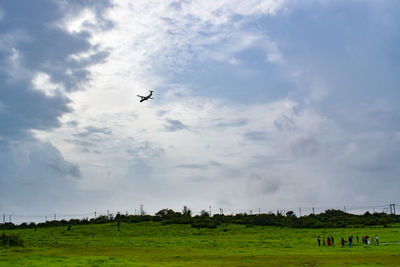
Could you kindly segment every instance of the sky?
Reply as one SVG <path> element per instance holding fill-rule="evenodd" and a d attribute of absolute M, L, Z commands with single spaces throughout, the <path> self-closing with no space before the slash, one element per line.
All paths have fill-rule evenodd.
<path fill-rule="evenodd" d="M 196 213 L 203 209 L 231 213 L 259 209 L 264 212 L 286 209 L 361 207 L 399 202 L 400 144 L 400 2 L 395 0 L 375 1 L 349 0 L 330 1 L 326 0 L 224 0 L 218 1 L 184 0 L 171 1 L 143 0 L 93 1 L 18 0 L 0 2 L 0 213 L 29 215 L 42 214 L 81 214 L 107 210 L 133 213 L 142 204 L 146 212 L 152 214 L 165 207 L 180 211 L 185 204 Z M 147 95 L 149 90 L 154 90 L 154 99 L 140 103 L 137 95 Z"/>

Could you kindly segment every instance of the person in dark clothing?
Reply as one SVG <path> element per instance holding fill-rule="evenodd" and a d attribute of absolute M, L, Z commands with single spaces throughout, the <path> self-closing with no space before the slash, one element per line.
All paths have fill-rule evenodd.
<path fill-rule="evenodd" d="M 318 244 L 319 248 L 321 245 L 321 240 L 319 235 L 317 239 Z"/>
<path fill-rule="evenodd" d="M 331 238 L 332 246 L 334 246 L 334 239 L 332 235 Z"/>
<path fill-rule="evenodd" d="M 346 242 L 342 236 L 341 240 L 341 244 L 343 248 L 344 247 Z"/>
<path fill-rule="evenodd" d="M 327 238 L 327 246 L 331 246 L 331 240 L 329 236 Z"/>
<path fill-rule="evenodd" d="M 352 243 L 353 239 L 352 236 L 349 236 L 348 239 L 350 249 L 352 247 Z"/>

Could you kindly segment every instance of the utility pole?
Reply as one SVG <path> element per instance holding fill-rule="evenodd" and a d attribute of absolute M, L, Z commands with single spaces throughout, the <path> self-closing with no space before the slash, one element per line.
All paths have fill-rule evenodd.
<path fill-rule="evenodd" d="M 141 204 L 140 207 L 140 216 L 143 216 L 144 215 L 143 204 Z"/>
<path fill-rule="evenodd" d="M 95 211 L 94 214 L 94 218 L 96 219 L 97 216 L 95 215 L 97 215 Z"/>
<path fill-rule="evenodd" d="M 315 215 L 314 206 L 312 209 L 313 215 Z"/>
<path fill-rule="evenodd" d="M 395 204 L 389 204 L 390 214 L 392 214 L 396 215 L 395 206 Z"/>

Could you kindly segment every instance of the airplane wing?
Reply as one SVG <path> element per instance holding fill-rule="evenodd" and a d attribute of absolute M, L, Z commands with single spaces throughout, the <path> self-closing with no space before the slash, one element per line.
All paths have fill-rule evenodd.
<path fill-rule="evenodd" d="M 138 95 L 137 94 L 138 97 L 145 98 L 144 96 Z"/>

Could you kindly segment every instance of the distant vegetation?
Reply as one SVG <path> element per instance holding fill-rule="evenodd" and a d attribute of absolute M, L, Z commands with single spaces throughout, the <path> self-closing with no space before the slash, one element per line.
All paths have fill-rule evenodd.
<path fill-rule="evenodd" d="M 23 246 L 24 244 L 23 240 L 19 237 L 21 236 L 15 234 L 7 235 L 3 233 L 3 234 L 0 235 L 0 246 L 6 247 L 10 247 Z"/>
<path fill-rule="evenodd" d="M 36 228 L 56 226 L 68 226 L 70 228 L 75 225 L 100 224 L 111 222 L 117 222 L 119 226 L 120 222 L 131 223 L 137 223 L 147 221 L 161 222 L 163 224 L 189 224 L 195 228 L 216 228 L 222 224 L 232 223 L 245 225 L 249 227 L 255 225 L 262 226 L 276 226 L 294 228 L 337 228 L 360 227 L 376 226 L 380 225 L 384 227 L 387 227 L 394 223 L 400 223 L 400 215 L 391 215 L 384 213 L 371 213 L 367 212 L 362 215 L 356 215 L 344 212 L 340 210 L 326 210 L 325 212 L 316 215 L 312 214 L 305 216 L 297 217 L 294 212 L 289 211 L 285 214 L 275 214 L 271 213 L 265 214 L 242 214 L 230 215 L 216 214 L 210 217 L 207 212 L 203 210 L 200 215 L 192 216 L 192 211 L 185 206 L 181 212 L 177 212 L 171 209 L 162 209 L 154 215 L 122 215 L 118 213 L 116 216 L 100 216 L 96 218 L 88 219 L 54 220 L 41 223 L 24 223 L 17 225 L 10 223 L 5 223 L 0 225 L 0 229 L 17 229 L 31 228 L 36 230 Z"/>

